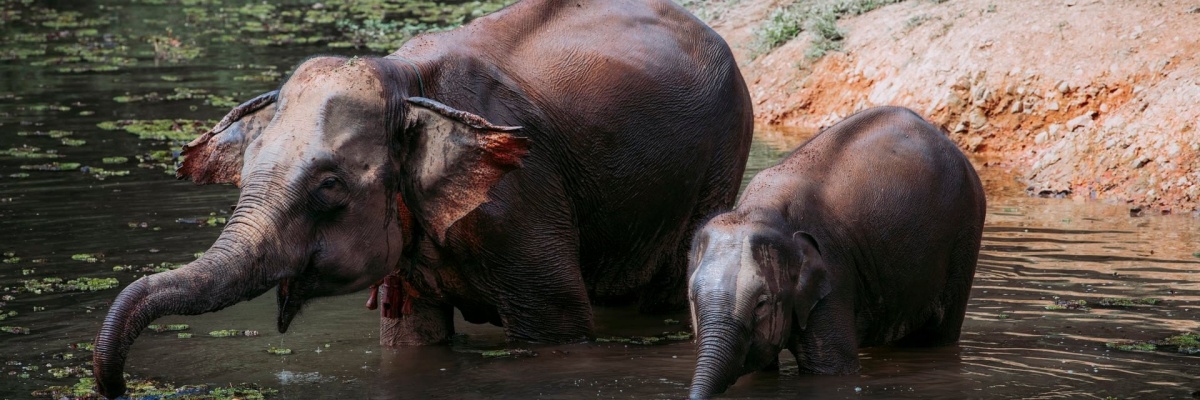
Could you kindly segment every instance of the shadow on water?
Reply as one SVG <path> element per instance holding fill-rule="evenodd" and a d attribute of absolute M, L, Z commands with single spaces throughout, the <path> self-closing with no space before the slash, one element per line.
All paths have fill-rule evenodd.
<path fill-rule="evenodd" d="M 211 244 L 236 197 L 235 188 L 199 186 L 173 180 L 155 153 L 177 149 L 179 143 L 141 139 L 124 131 L 98 129 L 100 123 L 129 119 L 219 119 L 229 107 L 204 96 L 170 101 L 119 102 L 116 98 L 188 88 L 241 100 L 275 87 L 286 69 L 314 53 L 375 54 L 379 52 L 313 45 L 255 46 L 213 39 L 204 56 L 185 63 L 156 62 L 145 37 L 162 33 L 172 5 L 112 0 L 70 4 L 81 18 L 111 17 L 91 39 L 58 33 L 65 17 L 24 29 L 10 14 L 0 14 L 0 152 L 0 289 L 0 327 L 28 329 L 28 334 L 0 333 L 0 398 L 26 398 L 34 389 L 73 384 L 89 373 L 90 353 L 77 345 L 92 340 L 117 290 L 141 276 L 188 262 Z M 747 375 L 727 393 L 734 398 L 850 397 L 903 398 L 1187 398 L 1200 388 L 1200 357 L 1163 352 L 1131 352 L 1108 348 L 1109 342 L 1159 340 L 1178 333 L 1200 331 L 1200 223 L 1183 215 L 1131 218 L 1123 207 L 1019 197 L 989 186 L 990 204 L 982 251 L 961 344 L 933 349 L 876 348 L 863 350 L 863 372 L 854 376 L 801 376 L 787 356 L 780 372 Z M 362 308 L 364 294 L 315 301 L 284 336 L 273 331 L 274 296 L 265 296 L 213 314 L 165 317 L 158 324 L 189 324 L 190 339 L 173 332 L 145 332 L 127 360 L 130 374 L 184 384 L 251 382 L 277 389 L 281 398 L 569 398 L 592 397 L 679 398 L 686 393 L 695 357 L 690 341 L 645 345 L 601 341 L 557 346 L 507 343 L 498 328 L 458 323 L 460 334 L 452 345 L 387 351 L 377 346 L 377 315 Z M 598 336 L 649 336 L 686 329 L 686 315 L 646 317 L 624 309 L 599 308 L 596 313 Z M 806 139 L 809 133 L 760 128 L 743 183 Z M 139 63 L 110 71 L 66 72 L 87 62 L 56 59 L 78 42 L 100 49 L 124 45 Z M 81 290 L 56 285 L 81 277 L 117 279 L 118 287 Z M 527 358 L 484 358 L 482 351 L 524 347 L 537 354 Z M 1101 309 L 1103 298 L 1158 299 L 1156 304 Z M 258 331 L 253 337 L 211 338 L 206 333 L 226 329 Z M 984 179 L 1011 188 L 1011 178 L 984 169 Z M 54 162 L 80 164 L 64 171 L 41 171 L 38 166 Z M 268 347 L 292 348 L 292 355 L 269 355 Z M 186 35 L 190 25 L 176 23 L 174 35 Z M 12 10 L 16 1 L 0 0 L 0 10 Z M 47 41 L 56 47 L 39 54 L 38 45 Z M 31 152 L 57 158 L 29 158 Z"/>

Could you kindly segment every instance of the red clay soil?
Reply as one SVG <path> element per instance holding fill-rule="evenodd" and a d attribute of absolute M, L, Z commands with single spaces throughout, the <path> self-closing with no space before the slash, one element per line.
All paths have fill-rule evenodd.
<path fill-rule="evenodd" d="M 810 63 L 803 55 L 810 43 L 808 32 L 752 61 L 749 56 L 754 33 L 772 11 L 790 0 L 730 0 L 691 6 L 734 46 L 754 96 L 756 117 L 760 123 L 810 129 L 823 128 L 857 111 L 876 105 L 908 106 L 945 129 L 961 148 L 986 160 L 984 175 L 1010 173 L 1029 194 L 1128 204 L 1131 208 L 1179 213 L 1200 211 L 1200 53 L 1200 1 L 1089 0 L 950 0 L 942 2 L 908 0 L 838 22 L 846 37 L 842 50 Z"/>

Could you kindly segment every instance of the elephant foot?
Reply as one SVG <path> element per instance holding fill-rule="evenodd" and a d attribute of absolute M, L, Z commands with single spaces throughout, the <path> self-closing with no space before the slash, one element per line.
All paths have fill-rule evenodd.
<path fill-rule="evenodd" d="M 381 316 L 380 331 L 380 346 L 387 347 L 420 346 L 438 344 L 448 341 L 454 333 L 453 322 L 453 311 L 452 307 L 417 300 L 410 304 L 412 313 L 408 314 L 401 314 L 394 318 L 386 316 Z"/>

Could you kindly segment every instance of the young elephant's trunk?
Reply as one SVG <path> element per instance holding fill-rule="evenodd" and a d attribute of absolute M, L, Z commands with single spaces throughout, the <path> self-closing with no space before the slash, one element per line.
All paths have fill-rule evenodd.
<path fill-rule="evenodd" d="M 742 365 L 749 347 L 750 335 L 749 326 L 730 313 L 732 309 L 732 296 L 721 296 L 721 294 L 712 293 L 704 296 L 697 306 L 697 319 L 696 323 L 698 339 L 697 362 L 689 398 L 694 399 L 704 399 L 723 392 L 736 381 L 741 374 Z"/>
<path fill-rule="evenodd" d="M 264 226 L 252 217 L 235 215 L 214 245 L 199 259 L 182 268 L 140 278 L 124 289 L 112 304 L 95 341 L 93 359 L 97 391 L 105 397 L 114 398 L 121 396 L 126 390 L 123 368 L 129 349 L 144 328 L 157 318 L 167 315 L 192 315 L 215 311 L 258 296 L 275 285 L 277 279 L 260 265 L 263 249 L 258 227 Z"/>

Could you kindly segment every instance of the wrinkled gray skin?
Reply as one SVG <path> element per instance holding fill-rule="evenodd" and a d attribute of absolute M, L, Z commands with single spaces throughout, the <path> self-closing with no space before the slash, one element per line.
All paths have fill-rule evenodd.
<path fill-rule="evenodd" d="M 452 316 L 457 308 L 468 322 L 500 324 L 510 339 L 549 342 L 581 341 L 592 335 L 591 303 L 638 303 L 644 311 L 682 310 L 686 303 L 686 249 L 703 218 L 732 204 L 744 169 L 753 129 L 749 94 L 727 45 L 718 35 L 679 6 L 667 0 L 525 0 L 454 30 L 419 35 L 385 58 L 317 57 L 302 63 L 280 89 L 235 108 L 216 128 L 186 146 L 179 176 L 200 183 L 232 183 L 241 187 L 239 202 L 219 238 L 201 258 L 180 269 L 144 277 L 127 286 L 114 301 L 96 339 L 94 370 L 99 393 L 112 398 L 125 392 L 124 363 L 134 340 L 150 322 L 164 315 L 211 313 L 277 288 L 279 332 L 285 332 L 305 302 L 318 297 L 356 292 L 400 268 L 406 284 L 401 318 L 383 318 L 381 340 L 386 346 L 442 343 L 453 334 Z"/>
<path fill-rule="evenodd" d="M 715 216 L 695 235 L 689 267 L 689 294 L 698 342 L 697 366 L 689 396 L 702 399 L 723 392 L 741 376 L 754 371 L 777 369 L 780 350 L 789 349 L 803 373 L 844 374 L 859 371 L 858 348 L 886 344 L 921 346 L 951 344 L 958 340 L 976 265 L 985 211 L 985 196 L 980 182 L 970 162 L 944 134 L 908 109 L 883 107 L 862 111 L 820 133 L 775 166 L 755 176 L 734 210 Z"/>

